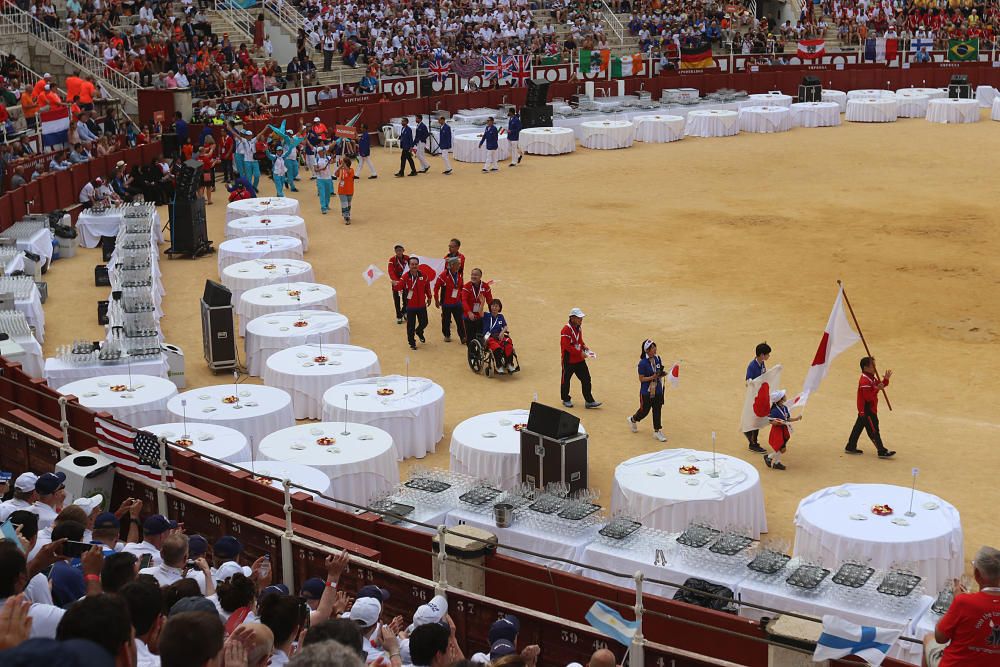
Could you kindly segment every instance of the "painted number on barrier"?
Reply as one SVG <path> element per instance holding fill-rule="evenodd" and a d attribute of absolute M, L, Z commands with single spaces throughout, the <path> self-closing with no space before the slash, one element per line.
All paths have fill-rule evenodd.
<path fill-rule="evenodd" d="M 574 632 L 565 630 L 561 630 L 561 641 L 565 643 L 572 644 L 576 644 L 578 641 L 578 635 Z"/>
<path fill-rule="evenodd" d="M 220 516 L 214 514 L 210 514 L 208 518 L 209 524 L 218 526 L 222 524 L 222 520 Z"/>
<path fill-rule="evenodd" d="M 592 645 L 595 651 L 603 649 L 607 649 L 607 643 L 602 640 L 595 640 Z"/>
<path fill-rule="evenodd" d="M 413 597 L 421 601 L 422 602 L 426 602 L 428 599 L 428 594 L 426 590 L 414 586 L 411 589 Z"/>
<path fill-rule="evenodd" d="M 455 603 L 456 609 L 460 612 L 466 612 L 470 614 L 474 614 L 474 604 L 470 602 L 466 603 L 465 601 L 460 600 Z"/>

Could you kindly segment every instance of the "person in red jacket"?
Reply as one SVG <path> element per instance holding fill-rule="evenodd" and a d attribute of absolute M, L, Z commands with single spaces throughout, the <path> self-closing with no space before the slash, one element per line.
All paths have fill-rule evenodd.
<path fill-rule="evenodd" d="M 411 349 L 416 350 L 416 342 L 414 336 L 419 339 L 421 343 L 427 343 L 423 334 L 428 322 L 427 308 L 430 304 L 432 298 L 430 282 L 419 268 L 420 260 L 416 257 L 409 257 L 409 272 L 393 283 L 393 290 L 403 293 L 405 301 L 407 329 L 407 338 Z"/>
<path fill-rule="evenodd" d="M 880 382 L 876 372 L 874 357 L 863 357 L 860 362 L 862 374 L 859 380 L 857 395 L 857 406 L 858 416 L 844 451 L 850 454 L 861 454 L 862 450 L 857 447 L 859 438 L 862 430 L 866 431 L 868 436 L 876 446 L 879 458 L 888 458 L 894 456 L 896 452 L 885 447 L 882 442 L 877 412 L 879 391 L 888 385 L 892 374 L 892 370 L 887 370 Z"/>
<path fill-rule="evenodd" d="M 404 246 L 398 244 L 394 246 L 394 255 L 389 258 L 387 271 L 393 285 L 402 278 L 403 274 L 408 270 L 409 256 L 406 255 Z M 396 314 L 397 324 L 402 324 L 404 315 L 404 309 L 402 296 L 401 292 L 394 290 L 392 291 Z"/>
<path fill-rule="evenodd" d="M 442 331 L 445 342 L 451 342 L 451 324 L 453 319 L 460 341 L 465 345 L 466 337 L 462 315 L 463 311 L 462 296 L 463 286 L 460 260 L 454 257 L 447 260 L 447 269 L 438 276 L 434 286 L 434 294 L 435 306 L 441 309 Z"/>
<path fill-rule="evenodd" d="M 234 180 L 233 165 L 233 158 L 235 150 L 235 142 L 232 136 L 227 131 L 223 137 L 219 155 L 220 163 L 223 171 L 224 181 L 227 185 Z"/>
<path fill-rule="evenodd" d="M 456 238 L 452 238 L 449 242 L 448 247 L 448 252 L 444 258 L 447 262 L 452 259 L 456 258 L 460 261 L 459 274 L 464 278 L 464 270 L 466 258 L 460 251 L 461 244 L 460 240 Z"/>
<path fill-rule="evenodd" d="M 584 341 L 582 335 L 582 322 L 585 315 L 581 309 L 575 307 L 570 311 L 568 323 L 562 328 L 561 337 L 562 374 L 561 385 L 561 397 L 564 407 L 573 408 L 570 392 L 570 380 L 574 374 L 579 378 L 586 408 L 590 409 L 599 407 L 602 403 L 594 399 L 591 390 L 591 378 L 586 361 L 587 356 L 594 356 Z"/>
<path fill-rule="evenodd" d="M 467 344 L 475 337 L 475 333 L 482 330 L 482 318 L 493 298 L 490 286 L 482 281 L 482 270 L 475 267 L 471 272 L 471 280 L 464 285 L 462 292 L 462 303 L 464 327 L 467 334 Z"/>

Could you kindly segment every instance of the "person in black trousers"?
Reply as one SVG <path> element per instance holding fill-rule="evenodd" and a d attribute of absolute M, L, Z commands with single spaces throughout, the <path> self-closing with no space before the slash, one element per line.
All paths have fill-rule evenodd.
<path fill-rule="evenodd" d="M 404 297 L 406 310 L 406 326 L 407 338 L 411 349 L 417 350 L 415 337 L 422 343 L 426 342 L 423 333 L 428 323 L 427 307 L 431 304 L 432 292 L 429 279 L 419 270 L 420 261 L 418 257 L 409 257 L 409 271 L 398 281 L 394 282 L 393 289 L 398 292 L 402 292 Z"/>
<path fill-rule="evenodd" d="M 654 438 L 661 442 L 666 442 L 667 438 L 662 432 L 661 414 L 664 401 L 664 387 L 663 378 L 667 373 L 660 358 L 657 354 L 656 343 L 648 339 L 643 342 L 638 368 L 638 373 L 640 384 L 640 406 L 634 415 L 628 417 L 628 421 L 631 432 L 636 433 L 638 429 L 638 423 L 652 411 Z"/>
<path fill-rule="evenodd" d="M 889 458 L 895 455 L 895 451 L 887 449 L 882 442 L 877 411 L 878 407 L 878 392 L 887 386 L 892 375 L 892 370 L 887 370 L 880 381 L 877 375 L 874 357 L 863 357 L 860 362 L 860 367 L 862 372 L 857 389 L 857 407 L 858 415 L 845 449 L 847 454 L 861 454 L 862 450 L 858 449 L 858 441 L 863 430 L 876 446 L 878 458 Z"/>
<path fill-rule="evenodd" d="M 400 163 L 399 171 L 393 175 L 397 177 L 403 177 L 406 165 L 408 164 L 410 170 L 407 175 L 411 176 L 415 176 L 419 173 L 415 170 L 415 165 L 412 154 L 415 145 L 412 131 L 408 124 L 408 118 L 402 117 L 402 129 L 399 137 L 401 150 Z"/>
<path fill-rule="evenodd" d="M 581 309 L 574 308 L 570 311 L 568 323 L 561 329 L 560 342 L 562 361 L 562 368 L 560 392 L 563 405 L 568 408 L 573 408 L 570 391 L 570 380 L 575 375 L 579 378 L 585 402 L 585 408 L 591 409 L 599 407 L 602 403 L 596 400 L 591 391 L 591 376 L 585 359 L 593 354 L 582 338 L 582 322 L 585 315 Z"/>

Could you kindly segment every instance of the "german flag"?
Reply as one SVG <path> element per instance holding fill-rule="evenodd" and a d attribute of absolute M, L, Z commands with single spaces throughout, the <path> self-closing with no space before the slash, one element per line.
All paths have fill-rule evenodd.
<path fill-rule="evenodd" d="M 707 69 L 714 68 L 716 65 L 712 55 L 711 45 L 706 42 L 700 45 L 690 47 L 682 46 L 679 69 Z"/>

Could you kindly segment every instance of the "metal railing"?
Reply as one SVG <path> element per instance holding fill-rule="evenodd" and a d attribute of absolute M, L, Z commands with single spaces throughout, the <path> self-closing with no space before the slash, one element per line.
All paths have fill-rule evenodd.
<path fill-rule="evenodd" d="M 625 27 L 605 0 L 601 0 L 601 9 L 603 21 L 611 28 L 618 41 L 619 46 L 624 46 Z"/>
<path fill-rule="evenodd" d="M 219 16 L 250 38 L 254 39 L 256 19 L 249 11 L 229 0 L 215 0 L 215 10 Z"/>
<path fill-rule="evenodd" d="M 305 18 L 301 12 L 292 4 L 283 0 L 263 0 L 262 5 L 278 23 L 289 31 L 293 41 L 297 38 L 299 29 L 304 30 L 305 24 Z"/>
<path fill-rule="evenodd" d="M 29 24 L 27 20 L 30 16 L 23 14 L 8 14 L 4 11 L 3 15 L 6 20 L 0 23 L 0 36 L 21 34 L 25 34 L 29 32 Z"/>

